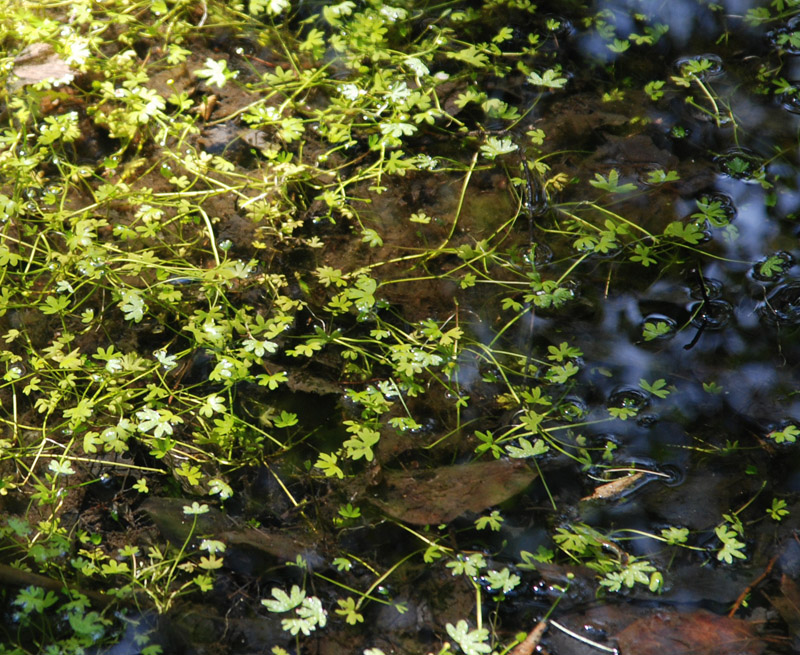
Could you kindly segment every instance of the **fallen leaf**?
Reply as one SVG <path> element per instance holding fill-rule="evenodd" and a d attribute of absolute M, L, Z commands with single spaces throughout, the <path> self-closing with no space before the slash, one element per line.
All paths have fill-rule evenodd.
<path fill-rule="evenodd" d="M 18 79 L 12 79 L 9 85 L 11 90 L 48 80 L 53 84 L 70 82 L 76 73 L 64 60 L 62 60 L 50 44 L 36 43 L 28 46 L 14 59 L 13 75 Z"/>
<path fill-rule="evenodd" d="M 694 612 L 678 612 L 658 611 L 651 615 L 637 620 L 617 635 L 621 655 L 759 655 L 765 648 L 764 643 L 755 636 L 750 625 L 743 620 L 716 615 L 704 610 L 699 610 Z"/>
<path fill-rule="evenodd" d="M 385 499 L 369 499 L 389 516 L 405 522 L 420 525 L 447 523 L 467 511 L 479 512 L 505 501 L 521 492 L 537 477 L 537 473 L 522 460 L 494 460 L 494 461 L 455 465 L 414 472 L 385 472 L 384 477 L 386 488 Z"/>
<path fill-rule="evenodd" d="M 307 539 L 303 533 L 294 533 L 286 529 L 270 531 L 254 528 L 240 524 L 218 509 L 209 507 L 207 512 L 189 520 L 182 509 L 187 503 L 186 499 L 174 498 L 149 497 L 142 503 L 141 508 L 170 542 L 177 545 L 183 545 L 190 536 L 207 536 L 221 540 L 230 545 L 243 546 L 277 558 L 282 561 L 293 561 L 299 553 L 314 562 L 320 558 L 311 551 L 316 544 L 313 539 Z"/>
<path fill-rule="evenodd" d="M 605 499 L 609 499 L 619 497 L 628 492 L 634 490 L 646 475 L 644 471 L 640 471 L 612 481 L 596 487 L 592 495 L 581 499 L 581 501 Z"/>
<path fill-rule="evenodd" d="M 777 597 L 767 596 L 772 605 L 779 613 L 784 621 L 792 632 L 800 635 L 800 590 L 795 582 L 785 574 L 781 578 L 780 589 L 781 595 Z"/>

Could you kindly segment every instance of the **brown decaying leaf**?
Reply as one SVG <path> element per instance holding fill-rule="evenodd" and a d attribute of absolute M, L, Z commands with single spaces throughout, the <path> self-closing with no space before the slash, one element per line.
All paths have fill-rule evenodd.
<path fill-rule="evenodd" d="M 369 499 L 388 515 L 401 521 L 419 525 L 447 523 L 467 511 L 479 512 L 489 507 L 502 503 L 522 491 L 538 476 L 523 460 L 494 460 L 494 461 L 455 465 L 414 472 L 386 472 L 384 478 L 386 486 L 385 500 Z"/>
<path fill-rule="evenodd" d="M 583 501 L 589 500 L 608 499 L 618 497 L 631 490 L 645 477 L 645 472 L 640 471 L 633 474 L 620 478 L 599 486 L 595 489 L 592 495 L 581 499 Z"/>
<path fill-rule="evenodd" d="M 775 597 L 767 596 L 770 602 L 779 613 L 784 621 L 792 632 L 800 635 L 800 589 L 797 584 L 784 573 L 781 578 L 780 589 L 782 595 Z"/>
<path fill-rule="evenodd" d="M 63 60 L 59 56 L 49 44 L 37 43 L 27 47 L 15 59 L 15 64 L 12 72 L 17 79 L 12 79 L 9 85 L 12 90 L 24 86 L 41 82 L 45 80 L 67 82 L 75 75 L 75 71 Z"/>
<path fill-rule="evenodd" d="M 621 655 L 759 655 L 765 648 L 764 643 L 755 636 L 750 624 L 742 620 L 713 614 L 704 610 L 699 610 L 694 612 L 678 612 L 658 611 L 649 616 L 640 618 L 617 635 Z"/>

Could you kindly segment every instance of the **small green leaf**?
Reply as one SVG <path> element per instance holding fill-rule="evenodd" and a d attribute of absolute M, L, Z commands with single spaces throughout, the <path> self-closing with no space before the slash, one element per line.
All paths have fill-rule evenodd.
<path fill-rule="evenodd" d="M 501 139 L 497 137 L 491 136 L 487 138 L 486 143 L 480 147 L 482 155 L 488 159 L 494 159 L 498 156 L 508 154 L 517 150 L 518 146 L 512 142 L 511 138 L 505 138 Z"/>
<path fill-rule="evenodd" d="M 541 439 L 537 439 L 532 443 L 527 439 L 523 437 L 518 440 L 519 446 L 509 445 L 504 447 L 509 457 L 523 459 L 523 458 L 534 457 L 541 455 L 549 451 L 549 446 Z"/>
<path fill-rule="evenodd" d="M 645 321 L 643 328 L 643 337 L 645 341 L 651 341 L 670 335 L 674 330 L 673 326 L 669 323 L 665 321 Z"/>
<path fill-rule="evenodd" d="M 209 508 L 207 504 L 200 504 L 196 501 L 193 501 L 191 506 L 183 506 L 183 513 L 192 516 L 201 515 L 209 512 Z"/>
<path fill-rule="evenodd" d="M 262 599 L 261 602 L 270 612 L 283 612 L 291 610 L 300 605 L 305 598 L 305 593 L 298 585 L 293 585 L 288 595 L 281 589 L 275 586 L 271 591 L 273 599 Z"/>
<path fill-rule="evenodd" d="M 354 600 L 351 596 L 343 600 L 340 599 L 336 601 L 340 608 L 334 611 L 338 614 L 345 617 L 346 623 L 350 625 L 354 625 L 364 622 L 364 617 L 356 609 L 356 605 Z"/>
<path fill-rule="evenodd" d="M 221 90 L 228 80 L 236 77 L 239 72 L 230 71 L 227 67 L 227 61 L 224 60 L 216 61 L 208 57 L 205 62 L 205 68 L 199 69 L 194 72 L 196 76 L 207 80 L 208 84 L 217 86 Z"/>
<path fill-rule="evenodd" d="M 666 380 L 662 378 L 654 381 L 652 384 L 643 379 L 640 379 L 639 384 L 640 387 L 652 395 L 662 399 L 667 397 L 670 392 L 667 388 Z"/>
<path fill-rule="evenodd" d="M 492 648 L 487 642 L 490 634 L 486 628 L 476 629 L 470 631 L 469 626 L 466 621 L 462 619 L 454 626 L 447 622 L 446 629 L 451 638 L 456 642 L 466 655 L 479 655 L 492 652 Z"/>
<path fill-rule="evenodd" d="M 48 296 L 45 300 L 44 306 L 39 306 L 41 313 L 48 315 L 63 313 L 69 305 L 69 298 L 66 296 Z"/>
<path fill-rule="evenodd" d="M 636 184 L 628 183 L 620 185 L 619 182 L 619 173 L 616 169 L 612 169 L 609 173 L 607 178 L 603 177 L 600 173 L 595 173 L 595 179 L 589 182 L 591 186 L 613 193 L 623 193 L 637 190 Z"/>

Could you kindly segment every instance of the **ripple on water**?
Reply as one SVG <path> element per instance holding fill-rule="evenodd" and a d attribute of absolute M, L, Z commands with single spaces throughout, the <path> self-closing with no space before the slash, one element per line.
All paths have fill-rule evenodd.
<path fill-rule="evenodd" d="M 714 227 L 725 227 L 734 220 L 737 214 L 737 209 L 733 200 L 729 195 L 721 193 L 710 193 L 703 195 L 700 199 L 696 201 L 698 212 L 692 214 L 691 218 L 705 218 Z"/>
<path fill-rule="evenodd" d="M 580 420 L 588 414 L 588 405 L 583 399 L 577 396 L 568 396 L 558 405 L 558 411 L 560 416 L 563 420 L 572 421 Z"/>
<path fill-rule="evenodd" d="M 734 314 L 734 310 L 732 305 L 727 301 L 718 299 L 705 302 L 693 303 L 689 308 L 694 317 L 691 323 L 697 328 L 703 327 L 707 330 L 723 330 L 729 323 Z"/>
<path fill-rule="evenodd" d="M 650 401 L 649 395 L 643 391 L 634 387 L 628 386 L 619 386 L 610 393 L 606 403 L 607 408 L 622 408 L 635 410 L 637 413 L 647 407 Z"/>
<path fill-rule="evenodd" d="M 734 179 L 749 182 L 757 182 L 759 177 L 763 177 L 763 162 L 754 154 L 744 149 L 734 148 L 723 154 L 716 157 L 714 160 L 719 166 L 722 173 Z"/>
<path fill-rule="evenodd" d="M 789 253 L 785 251 L 779 251 L 764 258 L 756 263 L 751 270 L 752 277 L 756 280 L 762 282 L 775 282 L 779 280 L 794 266 L 795 262 L 794 257 Z"/>
<path fill-rule="evenodd" d="M 678 322 L 670 317 L 660 313 L 652 313 L 645 316 L 640 327 L 639 335 L 644 334 L 650 336 L 646 336 L 646 341 L 666 341 L 671 339 L 677 334 L 678 328 Z M 648 325 L 653 326 L 653 329 L 648 329 Z"/>
<path fill-rule="evenodd" d="M 691 74 L 698 79 L 704 80 L 721 75 L 724 71 L 722 59 L 718 55 L 710 53 L 696 55 L 686 56 L 678 58 L 673 64 L 674 69 L 681 75 Z"/>
<path fill-rule="evenodd" d="M 781 50 L 786 53 L 795 55 L 800 54 L 800 49 L 797 45 L 796 33 L 800 31 L 800 17 L 795 16 L 791 19 L 783 26 L 771 31 L 767 33 L 766 37 L 768 42 L 774 49 Z"/>
<path fill-rule="evenodd" d="M 721 281 L 713 278 L 707 278 L 703 277 L 703 285 L 705 288 L 705 296 L 703 295 L 703 291 L 698 283 L 690 284 L 690 289 L 689 287 L 691 297 L 699 300 L 704 299 L 714 300 L 720 298 L 722 292 L 723 284 Z"/>
<path fill-rule="evenodd" d="M 764 302 L 757 307 L 757 312 L 763 321 L 769 325 L 786 326 L 793 326 L 800 325 L 800 282 L 792 282 L 778 286 L 772 291 Z"/>

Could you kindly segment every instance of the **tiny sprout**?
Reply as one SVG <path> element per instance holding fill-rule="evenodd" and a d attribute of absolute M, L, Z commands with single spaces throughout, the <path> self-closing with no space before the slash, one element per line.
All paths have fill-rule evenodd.
<path fill-rule="evenodd" d="M 779 522 L 790 513 L 787 508 L 787 504 L 785 500 L 776 498 L 773 498 L 771 507 L 767 509 L 767 514 L 774 520 Z"/>

